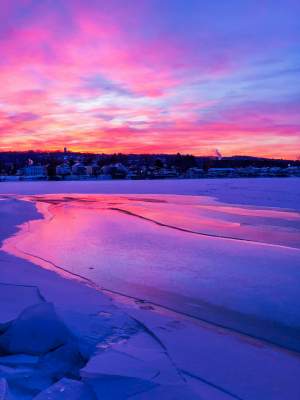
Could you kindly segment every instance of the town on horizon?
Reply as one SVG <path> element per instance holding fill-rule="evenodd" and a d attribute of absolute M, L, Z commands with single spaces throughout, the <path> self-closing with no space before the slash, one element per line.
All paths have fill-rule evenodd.
<path fill-rule="evenodd" d="M 189 154 L 129 154 L 117 153 L 113 154 L 73 152 L 64 147 L 63 151 L 46 152 L 42 151 L 22 151 L 0 152 L 0 180 L 4 181 L 11 180 L 67 180 L 90 179 L 108 180 L 113 179 L 172 179 L 240 177 L 277 177 L 300 176 L 300 160 L 294 160 L 272 159 L 263 157 L 243 156 L 235 156 L 223 157 L 220 151 L 216 148 L 213 156 L 196 156 Z"/>

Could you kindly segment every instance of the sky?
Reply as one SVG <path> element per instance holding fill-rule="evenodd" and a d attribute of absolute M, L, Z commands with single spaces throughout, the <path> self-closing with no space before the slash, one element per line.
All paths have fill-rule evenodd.
<path fill-rule="evenodd" d="M 225 156 L 242 154 L 294 159 L 300 156 L 300 3 L 295 0 L 73 0 L 0 0 L 0 151 L 17 150 L 62 150 L 65 146 L 72 151 L 142 153 L 191 153 L 197 155 L 211 155 L 217 148 Z"/>

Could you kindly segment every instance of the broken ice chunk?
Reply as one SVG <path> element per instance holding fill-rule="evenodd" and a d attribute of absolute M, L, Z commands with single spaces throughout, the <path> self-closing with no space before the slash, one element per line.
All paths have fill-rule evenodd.
<path fill-rule="evenodd" d="M 99 376 L 98 378 L 90 379 L 83 379 L 93 390 L 96 395 L 96 400 L 122 400 L 131 399 L 133 395 L 150 390 L 156 386 L 156 384 L 150 381 L 143 380 L 134 378 L 130 378 L 119 376 Z"/>
<path fill-rule="evenodd" d="M 51 379 L 36 369 L 32 368 L 28 368 L 8 367 L 0 366 L 0 376 L 6 379 L 12 391 L 20 393 L 26 393 L 32 397 L 33 396 L 37 395 L 40 391 L 45 389 L 53 383 Z"/>
<path fill-rule="evenodd" d="M 77 346 L 76 342 L 71 342 L 62 346 L 55 350 L 44 355 L 41 360 L 39 365 L 39 369 L 56 380 L 60 379 L 64 376 L 67 375 L 75 378 L 79 377 L 79 370 L 85 365 L 85 361 L 81 355 Z"/>
<path fill-rule="evenodd" d="M 50 303 L 41 303 L 29 307 L 24 310 L 17 319 L 13 321 L 3 335 L 0 336 L 0 351 L 1 351 L 7 354 L 15 354 L 22 353 L 34 355 L 44 354 L 66 343 L 71 337 L 69 330 L 59 318 L 55 311 L 54 306 Z"/>
<path fill-rule="evenodd" d="M 145 332 L 140 332 L 134 335 L 133 335 L 127 340 L 112 344 L 113 350 L 118 351 L 139 359 L 147 363 L 147 365 L 157 368 L 159 365 L 159 373 L 153 380 L 159 384 L 169 385 L 181 383 L 183 379 L 180 375 L 180 373 L 172 363 L 165 349 L 161 343 L 155 339 L 155 337 Z"/>
<path fill-rule="evenodd" d="M 39 292 L 37 288 L 29 286 L 26 286 L 0 283 L 0 302 L 1 306 L 0 315 L 0 326 L 6 323 L 15 319 L 25 308 L 38 303 L 42 301 Z"/>
<path fill-rule="evenodd" d="M 151 380 L 159 373 L 159 370 L 154 368 L 138 358 L 129 355 L 115 350 L 108 350 L 98 354 L 91 358 L 85 367 L 81 371 L 81 376 L 87 378 L 92 377 L 96 377 L 100 375 L 120 376 Z"/>
<path fill-rule="evenodd" d="M 38 394 L 33 400 L 96 400 L 96 397 L 90 388 L 82 382 L 64 378 L 59 381 L 45 390 Z"/>
<path fill-rule="evenodd" d="M 12 399 L 10 395 L 8 386 L 7 382 L 5 378 L 0 378 L 0 400 L 8 400 Z"/>
<path fill-rule="evenodd" d="M 113 350 L 107 350 L 92 357 L 86 366 L 80 372 L 84 382 L 91 386 L 96 394 L 98 399 L 104 400 L 117 399 L 121 400 L 126 399 L 134 394 L 142 391 L 149 390 L 157 385 L 152 380 L 159 374 L 159 370 L 154 368 L 146 362 L 137 358 L 124 353 Z"/>
<path fill-rule="evenodd" d="M 16 355 L 0 356 L 0 364 L 1 364 L 13 367 L 20 366 L 34 366 L 38 363 L 39 359 L 39 357 L 30 355 L 22 354 L 18 354 Z"/>

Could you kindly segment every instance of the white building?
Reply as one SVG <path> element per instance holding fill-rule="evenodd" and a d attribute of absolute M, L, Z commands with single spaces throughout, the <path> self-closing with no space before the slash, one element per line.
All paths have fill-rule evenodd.
<path fill-rule="evenodd" d="M 204 170 L 202 168 L 194 167 L 190 167 L 186 172 L 185 177 L 188 178 L 193 179 L 202 178 L 204 175 Z"/>
<path fill-rule="evenodd" d="M 84 168 L 86 168 L 86 174 L 91 176 L 96 175 L 99 170 L 99 167 L 96 165 L 88 165 Z"/>
<path fill-rule="evenodd" d="M 86 168 L 83 163 L 79 162 L 75 163 L 72 167 L 72 174 L 77 175 L 86 175 Z"/>
<path fill-rule="evenodd" d="M 62 175 L 60 176 L 70 175 L 72 171 L 71 170 L 70 166 L 68 164 L 64 163 L 65 164 L 58 165 L 56 168 L 56 175 Z"/>

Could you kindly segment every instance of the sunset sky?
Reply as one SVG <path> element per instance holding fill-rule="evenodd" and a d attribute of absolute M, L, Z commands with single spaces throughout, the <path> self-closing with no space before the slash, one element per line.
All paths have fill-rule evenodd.
<path fill-rule="evenodd" d="M 22 0 L 0 0 L 0 151 L 15 150 L 57 150 L 66 146 L 73 151 L 143 153 L 192 153 L 196 155 L 210 155 L 216 147 L 225 155 L 241 154 L 293 158 L 300 157 L 300 2 L 295 0 Z"/>

